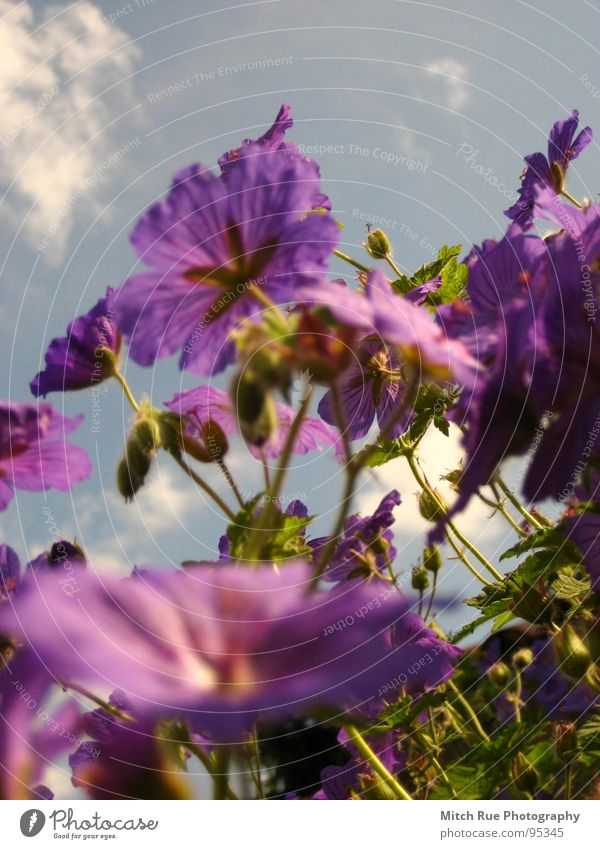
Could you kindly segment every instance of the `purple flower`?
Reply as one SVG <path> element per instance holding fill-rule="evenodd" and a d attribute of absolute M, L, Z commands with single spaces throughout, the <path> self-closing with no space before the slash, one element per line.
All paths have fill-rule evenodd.
<path fill-rule="evenodd" d="M 396 555 L 396 551 L 392 544 L 393 535 L 390 529 L 394 522 L 393 509 L 401 503 L 401 497 L 398 491 L 392 490 L 382 500 L 372 516 L 363 517 L 357 514 L 346 519 L 343 535 L 339 541 L 334 553 L 327 566 L 323 576 L 325 580 L 336 582 L 360 575 L 364 577 L 364 570 L 368 571 L 371 567 L 383 572 Z M 318 563 L 319 557 L 329 538 L 325 537 L 310 541 L 314 559 Z"/>
<path fill-rule="evenodd" d="M 356 362 L 344 372 L 340 381 L 341 405 L 349 437 L 354 440 L 365 437 L 376 418 L 380 428 L 384 427 L 398 404 L 402 403 L 406 382 L 401 364 L 394 350 L 375 338 L 367 336 L 359 344 L 355 352 Z M 318 407 L 319 414 L 330 425 L 337 425 L 331 390 L 322 397 Z M 411 418 L 411 410 L 407 411 L 394 425 L 388 437 L 395 438 L 405 431 Z"/>
<path fill-rule="evenodd" d="M 76 585 L 77 581 L 75 569 L 85 568 L 87 564 L 84 552 L 76 543 L 72 543 L 66 540 L 60 540 L 52 544 L 50 550 L 43 552 L 27 564 L 24 576 L 24 581 L 42 572 L 56 572 L 60 569 L 60 582 L 66 594 L 76 592 Z"/>
<path fill-rule="evenodd" d="M 321 775 L 322 789 L 315 794 L 314 799 L 333 800 L 341 800 L 367 798 L 381 798 L 381 788 L 377 788 L 378 780 L 370 765 L 363 760 L 359 752 L 350 741 L 346 730 L 341 730 L 338 736 L 338 742 L 352 753 L 351 759 L 343 766 L 329 766 L 322 770 Z M 400 771 L 406 766 L 406 758 L 398 747 L 398 733 L 392 731 L 367 734 L 367 742 L 380 761 L 392 775 Z"/>
<path fill-rule="evenodd" d="M 273 124 L 262 136 L 255 140 L 249 139 L 243 139 L 241 146 L 226 153 L 221 156 L 218 161 L 222 173 L 228 173 L 235 163 L 239 161 L 242 151 L 246 147 L 254 145 L 260 146 L 263 150 L 268 151 L 278 150 L 284 142 L 286 131 L 293 126 L 293 120 L 291 117 L 291 108 L 287 104 L 283 104 L 280 109 Z"/>
<path fill-rule="evenodd" d="M 81 726 L 81 715 L 76 702 L 71 699 L 58 705 L 50 703 L 51 678 L 30 650 L 21 650 L 8 660 L 0 672 L 0 799 L 43 799 L 52 798 L 52 793 L 41 783 L 48 765 L 67 749 L 71 741 L 77 737 Z M 40 723 L 41 711 L 47 720 Z"/>
<path fill-rule="evenodd" d="M 175 395 L 165 406 L 182 416 L 187 416 L 192 425 L 188 428 L 191 436 L 209 420 L 218 423 L 227 435 L 238 431 L 236 417 L 230 397 L 227 393 L 207 384 Z M 338 445 L 338 436 L 328 425 L 314 418 L 308 417 L 302 423 L 294 448 L 294 453 L 302 455 L 314 450 L 322 450 L 330 446 Z M 260 450 L 251 444 L 247 446 L 252 455 L 259 458 L 262 450 L 267 458 L 272 459 L 280 456 L 296 412 L 293 408 L 281 403 L 276 403 L 278 426 L 267 442 L 262 445 Z"/>
<path fill-rule="evenodd" d="M 564 180 L 569 165 L 593 139 L 592 131 L 588 126 L 575 137 L 578 128 L 579 114 L 577 110 L 573 110 L 571 118 L 556 122 L 550 132 L 548 143 L 548 157 L 539 152 L 525 157 L 526 168 L 521 176 L 521 187 L 519 191 L 519 200 L 510 208 L 505 211 L 505 215 L 524 229 L 530 228 L 535 218 L 545 211 L 560 194 L 564 186 Z"/>
<path fill-rule="evenodd" d="M 141 718 L 183 717 L 218 740 L 238 741 L 257 719 L 268 723 L 286 716 L 303 715 L 318 708 L 366 712 L 397 687 L 416 693 L 449 679 L 458 649 L 440 641 L 408 608 L 410 603 L 395 589 L 376 582 L 340 584 L 330 590 L 308 591 L 313 569 L 307 564 L 299 562 L 280 568 L 198 564 L 177 572 L 151 571 L 121 580 L 86 572 L 80 578 L 76 600 L 65 595 L 53 575 L 41 575 L 37 583 L 29 582 L 13 605 L 0 607 L 0 630 L 30 642 L 41 664 L 61 681 L 67 680 L 89 687 L 115 687 L 123 692 Z M 425 653 L 432 662 L 420 663 Z"/>
<path fill-rule="evenodd" d="M 34 491 L 45 491 L 50 488 L 66 491 L 71 490 L 74 484 L 88 477 L 92 471 L 92 465 L 84 449 L 65 441 L 65 435 L 74 431 L 82 421 L 83 416 L 68 418 L 59 414 L 48 404 L 10 404 L 3 401 L 0 405 L 0 510 L 4 510 L 14 496 L 15 489 Z"/>
<path fill-rule="evenodd" d="M 101 708 L 83 716 L 83 728 L 92 739 L 83 743 L 68 759 L 73 773 L 72 782 L 75 787 L 85 790 L 91 799 L 175 799 L 190 798 L 189 789 L 184 781 L 182 772 L 176 769 L 171 753 L 176 749 L 177 742 L 168 737 L 168 730 L 156 731 L 147 723 L 124 720 Z M 130 715 L 130 706 L 126 701 L 113 694 L 109 700 L 110 706 Z"/>
<path fill-rule="evenodd" d="M 181 351 L 180 366 L 202 375 L 220 371 L 234 359 L 235 347 L 230 334 L 247 319 L 260 316 L 266 298 L 278 304 L 294 301 L 296 287 L 316 287 L 326 268 L 326 261 L 338 240 L 339 230 L 331 215 L 308 215 L 320 184 L 314 168 L 299 157 L 290 157 L 285 150 L 264 150 L 258 143 L 244 146 L 234 167 L 228 170 L 226 180 L 194 165 L 177 174 L 167 198 L 151 208 L 139 222 L 131 238 L 138 254 L 150 269 L 127 280 L 117 297 L 118 326 L 129 339 L 131 357 L 142 365 L 151 365 L 156 359 Z"/>
<path fill-rule="evenodd" d="M 231 171 L 239 161 L 243 151 L 250 146 L 255 146 L 261 148 L 263 152 L 273 151 L 284 152 L 286 156 L 300 161 L 312 169 L 316 178 L 320 178 L 320 170 L 316 161 L 303 155 L 296 144 L 285 141 L 285 132 L 293 127 L 293 121 L 291 114 L 291 107 L 284 104 L 280 109 L 272 126 L 261 136 L 256 140 L 244 139 L 240 147 L 234 149 L 222 155 L 218 160 L 222 176 L 226 180 Z M 317 192 L 313 200 L 311 209 L 331 209 L 331 202 L 324 194 Z"/>
<path fill-rule="evenodd" d="M 115 324 L 114 290 L 109 287 L 105 296 L 86 314 L 72 321 L 68 327 L 66 337 L 55 338 L 51 342 L 45 356 L 46 368 L 31 381 L 30 387 L 34 397 L 44 396 L 53 391 L 63 391 L 87 388 L 101 382 L 112 375 L 121 340 Z"/>
<path fill-rule="evenodd" d="M 493 359 L 507 309 L 512 310 L 516 304 L 527 305 L 539 300 L 541 295 L 541 276 L 537 272 L 546 254 L 545 240 L 535 236 L 527 236 L 515 225 L 511 225 L 502 241 L 486 240 L 480 247 L 474 246 L 466 260 L 469 271 L 467 289 L 468 299 L 464 301 L 459 299 L 438 308 L 438 319 L 448 335 L 463 342 L 478 361 L 487 364 Z"/>
<path fill-rule="evenodd" d="M 567 519 L 566 526 L 567 535 L 578 547 L 583 555 L 585 567 L 592 581 L 592 586 L 596 592 L 600 592 L 600 514 L 587 511 L 582 514 L 574 515 Z"/>
<path fill-rule="evenodd" d="M 533 651 L 533 660 L 521 673 L 523 687 L 521 695 L 521 699 L 525 706 L 542 710 L 545 718 L 556 720 L 573 718 L 578 719 L 593 709 L 597 701 L 597 694 L 584 682 L 575 682 L 561 671 L 551 640 L 539 638 L 524 643 Z M 484 645 L 482 657 L 486 669 L 501 660 L 507 662 L 511 652 L 516 648 L 524 646 L 522 640 L 517 641 L 510 635 L 517 629 L 507 629 L 490 638 Z M 495 701 L 498 719 L 501 723 L 514 716 L 514 707 L 503 693 Z"/>
<path fill-rule="evenodd" d="M 0 546 L 0 603 L 6 602 L 10 600 L 13 594 L 18 588 L 20 580 L 20 561 L 18 556 L 14 550 L 5 543 Z"/>
<path fill-rule="evenodd" d="M 373 269 L 368 276 L 363 297 L 350 289 L 342 287 L 332 281 L 324 282 L 312 294 L 306 293 L 306 298 L 327 307 L 339 322 L 362 331 L 395 350 L 396 355 L 406 370 L 421 375 L 422 379 L 457 382 L 465 386 L 472 386 L 475 377 L 476 363 L 461 342 L 447 338 L 440 327 L 435 324 L 427 310 L 416 305 L 406 298 L 393 292 L 390 283 L 378 269 Z"/>

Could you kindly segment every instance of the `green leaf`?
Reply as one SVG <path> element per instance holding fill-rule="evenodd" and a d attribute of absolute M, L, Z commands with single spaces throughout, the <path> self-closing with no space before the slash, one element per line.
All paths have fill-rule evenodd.
<path fill-rule="evenodd" d="M 582 595 L 586 595 L 590 590 L 591 587 L 589 578 L 581 580 L 570 575 L 560 574 L 558 578 L 551 585 L 556 597 L 567 601 L 578 601 Z"/>
<path fill-rule="evenodd" d="M 462 245 L 457 245 L 453 246 L 444 246 L 439 250 L 437 259 L 429 263 L 422 265 L 410 278 L 403 274 L 397 279 L 392 282 L 392 288 L 398 294 L 405 295 L 418 286 L 430 281 L 439 276 L 447 265 L 459 255 L 462 249 Z"/>
<path fill-rule="evenodd" d="M 560 549 L 568 543 L 563 526 L 560 525 L 555 527 L 536 531 L 507 550 L 500 557 L 500 561 L 517 556 L 527 551 L 537 548 L 541 548 Z"/>
<path fill-rule="evenodd" d="M 306 556 L 311 550 L 305 540 L 305 530 L 308 524 L 313 520 L 314 516 L 303 517 L 287 516 L 278 507 L 273 520 L 271 529 L 265 534 L 266 542 L 262 548 L 261 553 L 262 559 L 269 559 L 276 562 L 296 556 Z M 237 515 L 233 523 L 229 525 L 226 532 L 229 543 L 230 555 L 232 559 L 244 560 L 246 553 L 246 545 L 252 534 L 253 528 L 256 523 L 256 507 L 261 496 L 259 494 L 243 508 Z"/>
<path fill-rule="evenodd" d="M 442 281 L 438 290 L 434 292 L 428 293 L 427 302 L 437 307 L 443 304 L 449 304 L 459 299 L 463 299 L 467 296 L 468 267 L 463 263 L 458 263 L 456 259 L 451 259 L 444 267 L 441 274 Z"/>

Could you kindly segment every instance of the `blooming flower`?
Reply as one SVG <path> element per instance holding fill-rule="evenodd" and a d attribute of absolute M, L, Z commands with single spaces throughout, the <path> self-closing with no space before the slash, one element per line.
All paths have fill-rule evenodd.
<path fill-rule="evenodd" d="M 295 143 L 285 141 L 285 134 L 287 130 L 292 128 L 294 122 L 291 116 L 291 107 L 285 104 L 280 109 L 272 126 L 261 136 L 256 140 L 244 139 L 240 147 L 234 149 L 222 155 L 218 161 L 222 176 L 226 179 L 239 160 L 242 153 L 249 146 L 259 147 L 263 152 L 274 151 L 284 152 L 287 157 L 296 159 L 312 169 L 316 178 L 320 178 L 320 168 L 315 160 L 302 154 L 299 147 Z M 316 192 L 311 208 L 331 210 L 331 203 L 328 197 L 320 192 Z"/>
<path fill-rule="evenodd" d="M 92 471 L 91 463 L 84 449 L 65 441 L 65 435 L 74 431 L 82 421 L 83 416 L 68 418 L 59 414 L 48 404 L 12 404 L 0 402 L 0 510 L 4 510 L 14 495 L 14 490 L 46 491 L 49 487 L 68 492 L 74 484 L 88 477 Z"/>
<path fill-rule="evenodd" d="M 226 180 L 194 165 L 176 175 L 167 199 L 153 206 L 139 222 L 132 236 L 134 247 L 150 269 L 127 280 L 117 297 L 118 326 L 129 339 L 131 357 L 142 365 L 148 365 L 181 349 L 180 366 L 202 375 L 220 371 L 234 359 L 235 349 L 230 333 L 244 321 L 260 314 L 266 300 L 280 304 L 295 300 L 295 288 L 316 286 L 326 268 L 325 263 L 337 243 L 339 231 L 331 215 L 308 215 L 320 183 L 313 167 L 298 157 L 290 157 L 285 150 L 265 150 L 258 144 L 245 144 L 234 167 L 228 170 Z"/>
<path fill-rule="evenodd" d="M 566 526 L 567 535 L 576 544 L 583 554 L 585 567 L 591 579 L 593 588 L 598 592 L 600 591 L 600 515 L 592 512 L 587 511 L 582 514 L 576 514 L 567 519 Z"/>
<path fill-rule="evenodd" d="M 463 342 L 478 361 L 487 364 L 493 359 L 499 336 L 506 319 L 505 311 L 513 309 L 515 304 L 527 305 L 539 300 L 542 294 L 541 275 L 537 272 L 546 255 L 545 241 L 537 236 L 524 235 L 516 225 L 511 225 L 501 241 L 485 240 L 481 246 L 474 246 L 465 261 L 469 271 L 467 287 L 468 300 L 459 299 L 438 308 L 437 317 L 447 334 Z"/>
<path fill-rule="evenodd" d="M 154 730 L 151 724 L 121 718 L 100 708 L 82 716 L 82 726 L 92 740 L 83 742 L 68 759 L 73 773 L 72 782 L 75 787 L 85 790 L 91 799 L 176 799 L 189 798 L 189 791 L 182 779 L 182 772 L 176 769 L 172 755 L 178 742 L 168 737 L 168 731 Z M 112 694 L 109 700 L 110 706 L 130 716 L 130 704 L 118 694 Z"/>
<path fill-rule="evenodd" d="M 396 555 L 396 551 L 392 544 L 393 535 L 390 529 L 394 522 L 393 509 L 401 503 L 400 493 L 396 490 L 391 490 L 382 500 L 372 516 L 363 517 L 357 514 L 346 519 L 343 535 L 339 541 L 332 557 L 326 567 L 323 578 L 330 581 L 338 581 L 364 574 L 369 567 L 370 560 L 376 569 L 383 572 Z M 329 538 L 325 537 L 310 541 L 316 563 Z"/>
<path fill-rule="evenodd" d="M 474 381 L 476 363 L 461 342 L 447 339 L 441 328 L 433 322 L 429 313 L 406 298 L 393 292 L 390 283 L 377 268 L 368 274 L 364 297 L 332 281 L 324 282 L 312 294 L 306 293 L 307 298 L 328 307 L 338 321 L 349 326 L 354 327 L 395 349 L 395 353 L 406 368 L 426 379 L 457 382 L 470 387 Z"/>
<path fill-rule="evenodd" d="M 276 571 L 269 567 L 197 565 L 178 572 L 150 571 L 122 580 L 87 572 L 81 575 L 76 603 L 65 595 L 52 575 L 41 576 L 37 583 L 30 582 L 13 605 L 0 608 L 0 630 L 30 642 L 43 666 L 60 680 L 120 689 L 135 708 L 137 715 L 158 718 L 184 716 L 197 728 L 218 739 L 234 741 L 258 719 L 269 722 L 320 707 L 364 711 L 381 701 L 382 692 L 393 691 L 398 681 L 411 692 L 436 686 L 452 675 L 452 662 L 460 650 L 440 641 L 408 608 L 410 603 L 397 590 L 374 583 L 341 584 L 332 589 L 307 593 L 313 571 L 309 564 L 298 562 Z M 425 666 L 420 662 L 425 653 L 432 659 Z"/>
<path fill-rule="evenodd" d="M 53 798 L 52 792 L 41 783 L 48 765 L 66 750 L 79 733 L 81 716 L 77 703 L 71 699 L 58 705 L 50 706 L 49 697 L 52 680 L 31 651 L 22 649 L 13 656 L 0 671 L 0 799 L 44 799 Z M 39 715 L 46 715 L 46 721 L 39 723 Z"/>
<path fill-rule="evenodd" d="M 238 428 L 235 414 L 231 400 L 228 394 L 209 385 L 205 385 L 176 395 L 165 406 L 182 416 L 187 416 L 192 424 L 190 431 L 192 435 L 196 429 L 201 429 L 202 425 L 211 420 L 219 424 L 226 434 L 235 433 Z M 314 418 L 306 417 L 302 423 L 294 447 L 294 453 L 302 455 L 314 450 L 320 450 L 338 444 L 337 434 L 326 424 Z M 295 410 L 283 403 L 275 403 L 278 425 L 275 431 L 259 449 L 253 445 L 248 444 L 249 451 L 257 458 L 261 456 L 261 449 L 267 458 L 272 459 L 279 457 L 296 414 Z"/>
<path fill-rule="evenodd" d="M 555 123 L 549 134 L 547 158 L 540 152 L 525 156 L 526 168 L 521 176 L 521 187 L 519 191 L 519 200 L 511 207 L 505 211 L 505 215 L 524 229 L 530 227 L 536 217 L 553 203 L 564 187 L 565 176 L 570 162 L 578 156 L 593 139 L 592 131 L 588 126 L 575 137 L 579 121 L 579 113 L 574 109 L 570 118 Z"/>
<path fill-rule="evenodd" d="M 114 290 L 109 287 L 105 296 L 86 314 L 77 318 L 68 325 L 67 336 L 53 339 L 45 355 L 46 368 L 37 375 L 30 383 L 31 392 L 37 397 L 44 396 L 53 391 L 62 391 L 86 388 L 96 385 L 112 375 L 120 346 L 120 336 L 116 328 L 114 306 Z"/>
<path fill-rule="evenodd" d="M 8 601 L 17 589 L 20 581 L 20 561 L 18 556 L 14 550 L 5 543 L 0 546 L 0 603 Z"/>
<path fill-rule="evenodd" d="M 394 350 L 376 339 L 368 336 L 362 339 L 355 352 L 356 360 L 344 373 L 340 381 L 340 398 L 343 415 L 349 437 L 354 440 L 365 437 L 376 418 L 380 428 L 384 427 L 398 404 L 402 403 L 406 380 L 401 364 Z M 328 424 L 337 425 L 331 390 L 322 397 L 318 407 L 319 414 Z M 405 415 L 395 422 L 390 433 L 390 438 L 395 438 L 405 431 L 411 417 L 411 411 L 407 410 Z"/>

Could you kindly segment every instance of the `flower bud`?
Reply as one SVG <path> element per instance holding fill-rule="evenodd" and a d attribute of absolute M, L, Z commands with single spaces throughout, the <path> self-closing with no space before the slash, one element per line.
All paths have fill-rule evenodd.
<path fill-rule="evenodd" d="M 442 477 L 442 479 L 448 482 L 453 491 L 460 492 L 460 480 L 463 473 L 463 469 L 459 468 L 458 469 L 452 470 Z"/>
<path fill-rule="evenodd" d="M 156 452 L 161 444 L 161 432 L 160 427 L 154 417 L 150 415 L 139 419 L 135 424 L 130 438 L 135 439 L 142 450 L 151 453 Z"/>
<path fill-rule="evenodd" d="M 553 641 L 557 656 L 560 670 L 566 675 L 574 680 L 579 681 L 585 677 L 593 663 L 588 649 L 571 625 L 567 622 L 559 632 L 554 635 Z"/>
<path fill-rule="evenodd" d="M 387 236 L 382 230 L 378 228 L 368 233 L 366 243 L 363 244 L 369 254 L 376 259 L 384 259 L 391 254 L 391 245 Z"/>
<path fill-rule="evenodd" d="M 539 785 L 540 776 L 535 768 L 522 752 L 519 752 L 512 762 L 511 771 L 514 784 L 521 792 L 533 795 L 536 791 Z"/>
<path fill-rule="evenodd" d="M 498 689 L 502 689 L 507 685 L 510 678 L 510 671 L 508 667 L 505 663 L 500 661 L 488 669 L 487 674 L 489 679 Z"/>
<path fill-rule="evenodd" d="M 66 540 L 59 540 L 52 545 L 47 555 L 47 561 L 50 566 L 54 566 L 59 565 L 66 561 L 78 564 L 85 565 L 86 561 L 85 555 L 82 548 L 78 544 L 70 542 Z"/>
<path fill-rule="evenodd" d="M 562 761 L 569 762 L 577 755 L 578 745 L 575 723 L 565 721 L 557 723 L 555 727 L 555 753 Z"/>
<path fill-rule="evenodd" d="M 259 447 L 269 441 L 278 428 L 278 418 L 275 403 L 270 395 L 265 395 L 264 402 L 260 414 L 254 421 L 245 421 L 240 418 L 240 429 L 243 437 L 248 443 Z"/>
<path fill-rule="evenodd" d="M 434 489 L 435 498 L 428 492 L 422 491 L 418 499 L 419 510 L 423 518 L 429 521 L 434 522 L 438 521 L 447 511 L 447 506 L 439 493 Z"/>
<path fill-rule="evenodd" d="M 152 460 L 161 444 L 161 428 L 151 411 L 142 409 L 132 428 L 126 442 L 125 455 L 118 465 L 117 472 L 117 484 L 119 491 L 127 501 L 132 500 L 134 496 L 143 485 L 150 469 Z"/>
<path fill-rule="evenodd" d="M 263 411 L 266 400 L 267 394 L 261 383 L 249 372 L 246 371 L 237 377 L 232 388 L 232 395 L 239 422 L 250 425 L 257 421 Z"/>
<path fill-rule="evenodd" d="M 420 592 L 425 591 L 430 586 L 429 578 L 426 569 L 422 566 L 413 568 L 412 573 L 412 587 Z"/>
<path fill-rule="evenodd" d="M 385 556 L 389 551 L 391 546 L 389 541 L 381 533 L 368 545 L 368 550 L 372 552 L 375 556 Z"/>
<path fill-rule="evenodd" d="M 435 574 L 442 568 L 442 561 L 440 551 L 438 546 L 434 544 L 425 548 L 423 554 L 423 566 L 429 571 Z"/>
<path fill-rule="evenodd" d="M 144 452 L 135 444 L 129 445 L 128 443 L 125 455 L 120 462 L 117 468 L 117 484 L 119 491 L 126 501 L 132 500 L 135 495 L 144 483 L 151 466 L 151 457 L 148 453 Z"/>
<path fill-rule="evenodd" d="M 314 381 L 321 383 L 329 383 L 348 366 L 352 358 L 352 350 L 356 334 L 354 329 L 341 326 L 332 329 L 318 314 L 304 310 L 300 317 L 296 334 L 292 337 L 294 362 L 295 368 L 301 372 L 310 372 Z"/>
<path fill-rule="evenodd" d="M 542 620 L 549 610 L 549 603 L 548 598 L 544 596 L 533 586 L 527 586 L 516 592 L 511 603 L 511 608 L 515 614 L 529 622 L 534 623 Z"/>
<path fill-rule="evenodd" d="M 227 452 L 229 447 L 227 436 L 220 425 L 214 420 L 210 419 L 201 426 L 201 431 L 204 442 L 210 452 L 212 459 L 216 462 L 223 459 Z"/>
<path fill-rule="evenodd" d="M 525 670 L 533 661 L 533 651 L 529 648 L 522 648 L 515 652 L 512 658 L 512 662 L 515 668 L 519 670 Z"/>

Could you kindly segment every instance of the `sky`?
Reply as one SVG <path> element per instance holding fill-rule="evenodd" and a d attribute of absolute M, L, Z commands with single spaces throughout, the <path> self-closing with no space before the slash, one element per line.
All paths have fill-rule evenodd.
<path fill-rule="evenodd" d="M 167 191 L 173 173 L 194 161 L 213 166 L 220 154 L 268 128 L 282 102 L 291 105 L 296 123 L 289 137 L 320 162 L 325 192 L 332 197 L 334 216 L 344 223 L 341 249 L 359 258 L 367 221 L 384 227 L 393 242 L 396 259 L 407 272 L 430 260 L 441 244 L 470 244 L 501 236 L 508 222 L 501 212 L 514 201 L 525 153 L 544 149 L 550 125 L 578 107 L 583 122 L 600 131 L 600 7 L 587 0 L 517 0 L 465 2 L 270 0 L 223 5 L 209 0 L 97 0 L 62 4 L 0 0 L 0 233 L 2 397 L 14 401 L 32 400 L 27 385 L 40 367 L 49 340 L 64 333 L 69 320 L 92 306 L 109 285 L 119 286 L 137 266 L 129 235 L 141 213 Z M 125 575 L 133 564 L 166 565 L 213 558 L 225 522 L 165 455 L 134 503 L 126 505 L 115 489 L 114 474 L 132 414 L 112 381 L 98 392 L 49 396 L 60 412 L 87 417 L 73 439 L 87 448 L 95 464 L 94 476 L 71 493 L 19 494 L 0 518 L 0 536 L 27 561 L 60 537 L 77 538 L 96 565 Z M 418 558 L 426 525 L 417 513 L 414 482 L 401 459 L 363 480 L 355 506 L 367 513 L 391 487 L 400 489 L 404 500 L 397 513 L 398 570 L 407 574 Z M 285 500 L 300 496 L 320 518 L 314 535 L 328 532 L 342 481 L 333 457 L 316 453 L 300 459 L 286 486 Z M 138 396 L 147 395 L 157 406 L 199 379 L 178 371 L 174 357 L 146 370 L 126 361 L 127 378 Z M 513 542 L 512 533 L 489 516 L 489 508 L 475 504 L 458 523 L 492 557 Z M 423 461 L 431 480 L 457 465 L 461 452 L 457 437 L 435 434 L 423 444 Z M 574 195 L 596 197 L 600 152 L 595 142 L 571 167 L 570 190 Z M 232 453 L 230 466 L 243 491 L 261 487 L 260 468 L 243 452 Z M 477 590 L 459 563 L 445 568 L 443 589 Z M 348 275 L 348 268 L 332 262 L 331 276 Z M 211 483 L 224 486 L 213 469 L 206 474 Z M 228 371 L 217 385 L 228 386 Z"/>

